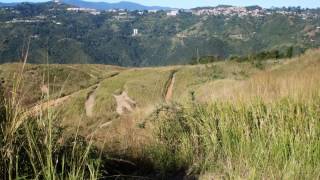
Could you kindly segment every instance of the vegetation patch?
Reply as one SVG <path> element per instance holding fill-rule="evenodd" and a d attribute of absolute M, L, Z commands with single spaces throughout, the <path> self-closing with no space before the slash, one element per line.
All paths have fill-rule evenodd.
<path fill-rule="evenodd" d="M 151 150 L 151 158 L 155 165 L 164 175 L 180 169 L 186 171 L 187 175 L 198 174 L 204 174 L 208 173 L 212 174 L 212 178 L 279 178 L 283 177 L 290 178 L 310 178 L 318 176 L 320 155 L 318 150 L 320 143 L 319 135 L 320 131 L 319 116 L 319 109 L 320 95 L 313 96 L 313 100 L 307 102 L 299 101 L 287 98 L 271 103 L 266 103 L 260 100 L 256 100 L 249 103 L 243 103 L 219 102 L 208 105 L 192 105 L 185 107 L 181 106 L 163 107 L 155 112 L 153 120 L 157 125 L 155 137 L 157 137 L 157 142 Z"/>

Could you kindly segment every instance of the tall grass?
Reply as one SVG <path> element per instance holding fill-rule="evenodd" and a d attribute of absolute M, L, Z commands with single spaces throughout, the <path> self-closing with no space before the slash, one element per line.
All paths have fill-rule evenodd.
<path fill-rule="evenodd" d="M 151 145 L 150 152 L 150 157 L 156 168 L 165 176 L 177 170 L 183 171 L 188 175 L 201 175 L 200 177 L 206 179 L 219 179 L 223 178 L 232 179 L 320 179 L 320 115 L 319 50 L 309 53 L 277 69 L 268 70 L 254 76 L 233 90 L 237 91 L 227 96 L 232 98 L 216 99 L 206 104 L 199 104 L 195 103 L 184 105 L 173 105 L 160 107 L 152 116 L 154 125 L 155 144 Z"/>
<path fill-rule="evenodd" d="M 288 98 L 283 99 L 272 103 L 265 103 L 260 100 L 253 101 L 249 104 L 245 103 L 217 102 L 210 105 L 197 105 L 187 108 L 166 108 L 155 117 L 159 125 L 156 131 L 156 135 L 158 138 L 158 143 L 152 151 L 152 157 L 157 167 L 165 173 L 178 169 L 184 169 L 190 174 L 205 174 L 210 172 L 212 177 L 236 178 L 299 179 L 315 179 L 320 177 L 320 93 L 313 97 L 311 101 L 298 101 Z"/>
<path fill-rule="evenodd" d="M 72 138 L 64 139 L 62 136 L 62 131 L 59 125 L 57 114 L 52 107 L 46 107 L 42 108 L 32 116 L 22 104 L 21 90 L 24 83 L 23 79 L 26 60 L 25 58 L 20 70 L 13 78 L 13 85 L 11 89 L 4 90 L 1 87 L 1 104 L 0 108 L 1 112 L 0 131 L 0 172 L 1 178 L 5 180 L 18 179 L 45 179 L 49 180 L 58 179 L 96 179 L 100 176 L 99 169 L 100 166 L 98 152 L 92 147 L 92 140 L 86 141 L 77 134 Z M 51 99 L 49 90 L 43 97 L 43 103 Z M 50 87 L 49 80 L 48 87 Z"/>

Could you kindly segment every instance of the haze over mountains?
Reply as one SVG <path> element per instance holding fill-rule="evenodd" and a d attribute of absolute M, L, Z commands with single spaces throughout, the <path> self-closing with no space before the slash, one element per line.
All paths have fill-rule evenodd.
<path fill-rule="evenodd" d="M 126 9 L 131 11 L 136 10 L 165 10 L 170 9 L 170 7 L 152 6 L 147 6 L 136 3 L 125 1 L 121 1 L 116 3 L 100 2 L 96 2 L 77 0 L 61 0 L 60 3 L 62 3 L 79 7 L 84 8 L 90 8 L 100 10 L 120 9 Z M 21 3 L 1 3 L 0 1 L 0 7 L 9 6 L 14 6 Z"/>
<path fill-rule="evenodd" d="M 100 10 L 119 9 L 126 9 L 131 11 L 134 10 L 163 10 L 170 9 L 169 7 L 151 6 L 146 6 L 136 3 L 126 1 L 122 1 L 117 3 L 97 2 L 93 2 L 78 0 L 62 0 L 63 3 L 80 7 L 85 8 L 90 8 Z"/>
<path fill-rule="evenodd" d="M 0 7 L 10 6 L 14 6 L 18 4 L 19 3 L 4 3 L 0 2 Z"/>

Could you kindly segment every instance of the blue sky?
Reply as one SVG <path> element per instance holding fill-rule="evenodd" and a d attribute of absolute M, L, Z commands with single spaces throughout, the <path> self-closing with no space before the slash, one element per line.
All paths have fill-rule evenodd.
<path fill-rule="evenodd" d="M 125 0 L 128 1 L 140 3 L 146 5 L 152 5 L 167 6 L 181 8 L 188 8 L 200 6 L 213 6 L 221 4 L 235 5 L 240 6 L 255 5 L 259 5 L 265 7 L 270 7 L 274 6 L 278 7 L 287 6 L 297 6 L 313 8 L 320 7 L 320 0 Z M 30 1 L 35 2 L 46 1 L 48 0 L 0 0 L 0 2 L 13 2 Z M 97 1 L 114 2 L 118 2 L 121 0 L 86 0 L 89 1 Z"/>

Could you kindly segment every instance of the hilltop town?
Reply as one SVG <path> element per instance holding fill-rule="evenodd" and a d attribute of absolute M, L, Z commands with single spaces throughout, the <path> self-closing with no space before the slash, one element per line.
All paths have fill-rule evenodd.
<path fill-rule="evenodd" d="M 299 16 L 304 19 L 311 18 L 320 18 L 320 9 L 305 9 L 298 7 L 293 7 L 285 8 L 287 7 L 279 8 L 272 8 L 268 9 L 257 6 L 243 7 L 230 6 L 224 5 L 215 7 L 202 7 L 190 9 L 182 9 L 160 10 L 156 10 L 134 11 L 129 11 L 125 9 L 112 9 L 104 11 L 99 11 L 95 9 L 85 8 L 79 8 L 75 7 L 71 8 L 67 8 L 68 11 L 81 12 L 86 12 L 95 15 L 101 14 L 101 12 L 118 13 L 119 16 L 125 16 L 132 13 L 140 15 L 152 14 L 157 13 L 165 13 L 169 17 L 174 17 L 180 14 L 186 14 L 198 16 L 237 16 L 241 17 L 245 16 L 260 17 L 277 14 L 287 15 L 294 16 Z"/>
<path fill-rule="evenodd" d="M 138 16 L 143 16 L 153 14 L 160 14 L 165 15 L 169 17 L 175 17 L 179 15 L 202 16 L 209 16 L 244 17 L 248 16 L 257 17 L 271 16 L 276 14 L 292 16 L 296 16 L 300 17 L 305 20 L 309 18 L 313 19 L 320 18 L 320 9 L 306 9 L 298 7 L 294 7 L 270 8 L 271 9 L 263 8 L 258 6 L 240 7 L 226 5 L 222 5 L 214 7 L 201 7 L 190 9 L 173 9 L 163 10 L 159 9 L 143 10 L 138 10 L 132 11 L 125 9 L 117 9 L 99 10 L 91 8 L 77 7 L 63 4 L 57 0 L 52 1 L 56 6 L 49 11 L 64 11 L 76 13 L 87 13 L 93 15 L 98 15 L 105 14 L 112 15 L 114 19 L 121 20 L 130 19 L 134 18 Z M 49 17 L 42 15 L 29 19 L 21 19 L 13 18 L 6 23 L 33 23 L 40 22 Z M 21 13 L 14 7 L 0 7 L 0 13 L 10 13 L 19 15 Z M 53 22 L 58 24 L 60 22 Z M 53 18 L 56 16 L 52 16 Z"/>
<path fill-rule="evenodd" d="M 284 52 L 293 45 L 296 54 L 303 52 L 306 49 L 320 45 L 320 9 L 306 9 L 298 7 L 278 8 L 272 8 L 268 9 L 257 6 L 243 7 L 228 6 L 204 7 L 189 9 L 166 9 L 150 8 L 146 10 L 131 10 L 119 8 L 99 9 L 84 7 L 78 7 L 56 1 L 43 3 L 21 3 L 14 6 L 0 7 L 0 34 L 11 33 L 11 37 L 0 35 L 0 57 L 2 62 L 11 61 L 20 57 L 23 46 L 22 42 L 27 42 L 26 37 L 31 38 L 32 45 L 29 57 L 30 62 L 44 62 L 46 57 L 44 52 L 49 51 L 49 57 L 52 62 L 59 63 L 69 63 L 81 61 L 81 63 L 102 63 L 129 66 L 163 65 L 172 64 L 184 64 L 199 56 L 209 57 L 213 59 L 228 58 L 232 56 L 240 56 L 250 53 L 257 53 L 276 50 Z M 105 51 L 109 48 L 111 52 Z"/>

